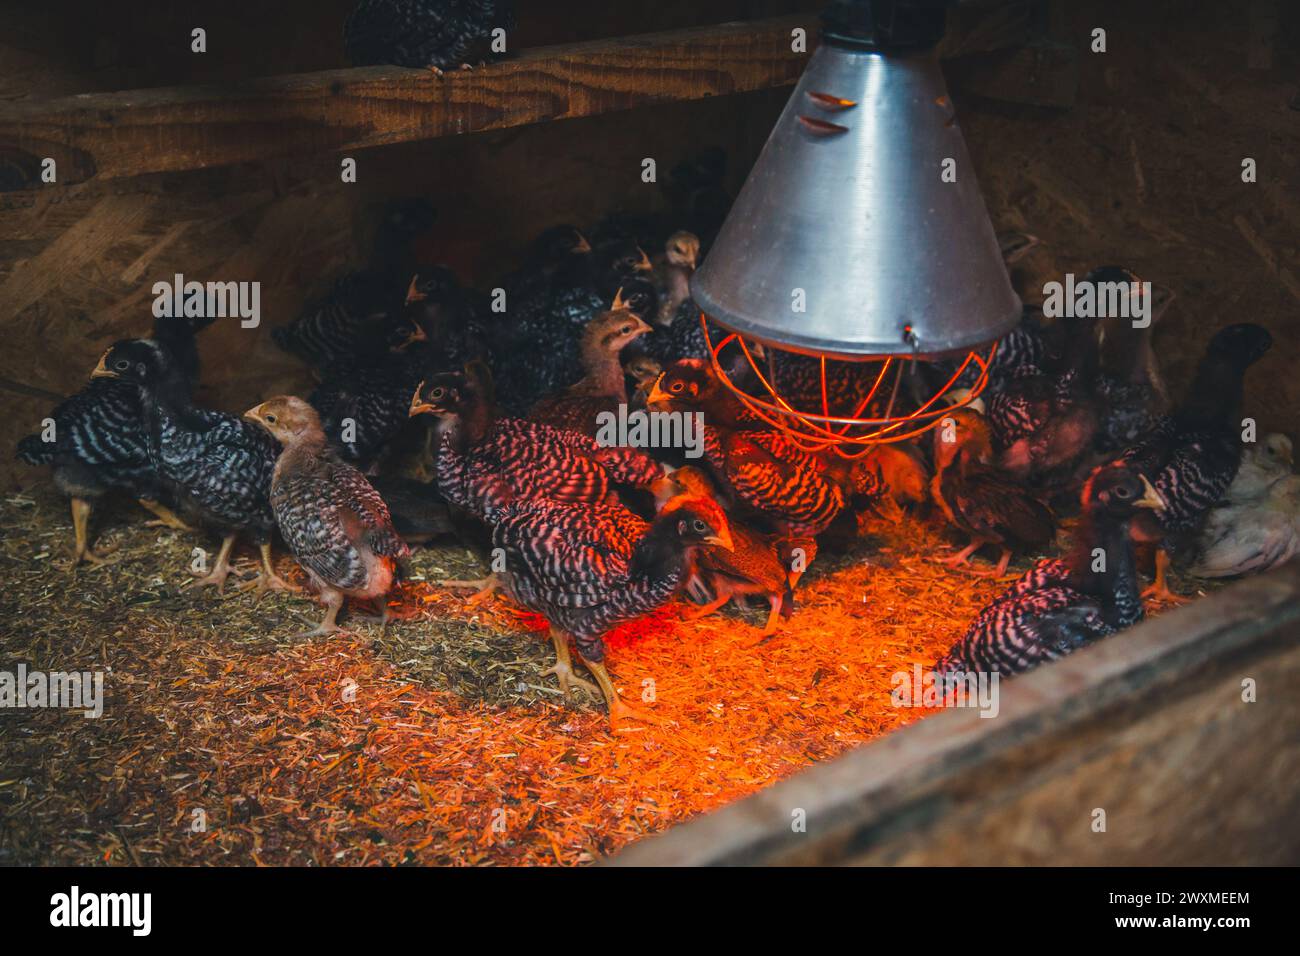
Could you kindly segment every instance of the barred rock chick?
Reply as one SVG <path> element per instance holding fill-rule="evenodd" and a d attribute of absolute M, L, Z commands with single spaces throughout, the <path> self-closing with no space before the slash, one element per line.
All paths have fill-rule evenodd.
<path fill-rule="evenodd" d="M 1208 345 L 1185 400 L 1172 416 L 1168 416 L 1140 443 L 1126 450 L 1120 458 L 1150 477 L 1168 507 L 1157 514 L 1145 514 L 1132 525 L 1136 540 L 1157 544 L 1155 581 L 1145 594 L 1168 602 L 1181 600 L 1168 589 L 1167 576 L 1171 552 L 1188 544 L 1209 512 L 1226 494 L 1239 468 L 1242 455 L 1241 428 L 1244 381 L 1247 370 L 1268 352 L 1273 338 L 1267 330 L 1253 323 L 1239 323 L 1220 329 Z"/>
<path fill-rule="evenodd" d="M 757 423 L 754 416 L 716 377 L 705 362 L 682 361 L 666 370 L 647 398 L 651 410 L 697 412 L 703 416 L 703 461 L 728 502 L 733 502 L 770 526 L 776 533 L 793 538 L 808 538 L 821 534 L 854 499 L 874 500 L 882 491 L 877 473 L 858 462 L 848 462 L 832 455 L 816 455 L 800 449 L 779 430 L 770 430 L 766 422 Z"/>
<path fill-rule="evenodd" d="M 617 242 L 594 251 L 574 249 L 544 284 L 536 284 L 516 292 L 506 287 L 506 311 L 499 334 L 494 335 L 492 359 L 503 407 L 512 414 L 524 413 L 539 399 L 576 383 L 583 375 L 580 351 L 581 334 L 592 318 L 607 311 L 616 300 L 642 318 L 652 315 L 653 286 L 649 278 L 651 263 L 643 251 L 632 242 Z"/>
<path fill-rule="evenodd" d="M 439 488 L 447 501 L 487 521 L 511 499 L 543 499 L 576 504 L 594 504 L 609 501 L 615 484 L 644 488 L 663 474 L 663 467 L 639 450 L 620 447 L 603 447 L 585 435 L 539 423 L 497 415 L 486 397 L 487 384 L 476 375 L 464 371 L 433 375 L 417 389 L 410 404 L 410 415 L 431 414 L 437 419 L 438 456 L 437 475 Z"/>
<path fill-rule="evenodd" d="M 534 405 L 528 415 L 529 420 L 595 437 L 599 429 L 597 418 L 603 413 L 617 413 L 619 406 L 628 402 L 625 377 L 620 355 L 624 348 L 650 330 L 650 326 L 631 312 L 621 307 L 621 302 L 616 300 L 614 309 L 593 319 L 583 333 L 581 345 L 582 362 L 585 374 L 582 379 L 562 392 L 544 398 Z"/>
<path fill-rule="evenodd" d="M 54 483 L 70 500 L 75 542 L 72 569 L 84 561 L 100 565 L 105 559 L 91 548 L 89 533 L 93 504 L 110 491 L 121 490 L 137 498 L 140 504 L 158 517 L 149 525 L 164 525 L 183 530 L 191 530 L 163 501 L 167 492 L 151 461 L 139 392 L 132 383 L 105 376 L 92 376 L 87 385 L 57 406 L 48 416 L 54 424 L 50 442 L 43 433 L 26 436 L 17 444 L 17 458 L 31 465 L 51 464 Z M 176 371 L 187 392 L 198 378 L 199 361 L 194 334 L 214 320 L 199 318 L 160 318 L 155 322 L 152 340 Z"/>
<path fill-rule="evenodd" d="M 679 231 L 672 234 L 665 244 L 664 252 L 655 260 L 654 278 L 658 302 L 655 322 L 660 327 L 670 325 L 677 315 L 678 309 L 690 297 L 689 280 L 697 266 L 700 249 L 700 239 L 688 231 Z"/>
<path fill-rule="evenodd" d="M 399 199 L 386 209 L 364 267 L 341 275 L 323 295 L 310 300 L 292 322 L 272 329 L 272 338 L 281 349 L 300 358 L 319 371 L 333 363 L 381 352 L 390 333 L 389 326 L 401 318 L 404 297 L 417 264 L 416 242 L 429 231 L 437 218 L 436 210 L 424 199 Z"/>
<path fill-rule="evenodd" d="M 422 327 L 405 318 L 391 325 L 385 351 L 374 356 L 337 361 L 326 368 L 320 383 L 310 394 L 308 400 L 320 416 L 322 428 L 344 459 L 365 470 L 378 460 L 391 441 L 407 423 L 410 396 L 430 364 L 427 352 L 420 346 L 427 341 Z"/>
<path fill-rule="evenodd" d="M 409 549 L 394 529 L 386 503 L 358 470 L 336 458 L 327 448 L 326 437 L 315 410 L 300 398 L 288 396 L 271 399 L 245 412 L 245 418 L 264 429 L 282 445 L 272 476 L 270 499 L 280 533 L 300 565 L 316 585 L 328 611 L 319 626 L 299 637 L 329 634 L 339 630 L 336 619 L 346 597 L 377 602 L 382 622 L 388 618 L 385 598 L 395 581 L 399 564 L 409 559 Z"/>
<path fill-rule="evenodd" d="M 693 552 L 705 546 L 732 548 L 728 523 L 720 507 L 706 499 L 679 498 L 667 504 L 649 525 L 621 506 L 561 503 L 553 500 L 516 500 L 494 516 L 494 545 L 504 551 L 504 587 L 515 601 L 547 617 L 557 658 L 553 669 L 566 695 L 574 683 L 590 686 L 573 675 L 567 640 L 572 637 L 607 702 L 611 728 L 629 720 L 661 722 L 632 708 L 621 699 L 604 665 L 604 634 L 616 625 L 636 619 L 660 607 L 676 594 L 687 578 Z"/>
<path fill-rule="evenodd" d="M 1137 515 L 1164 509 L 1164 502 L 1145 476 L 1128 466 L 1118 462 L 1095 470 L 1083 490 L 1083 516 L 1066 560 L 1044 559 L 992 601 L 933 669 L 937 676 L 951 678 L 973 673 L 995 673 L 1008 677 L 1064 656 L 1081 647 L 1139 622 L 1144 616 L 1129 525 Z"/>
<path fill-rule="evenodd" d="M 509 30 L 514 26 L 513 0 L 360 0 L 344 24 L 344 41 L 348 59 L 356 66 L 387 64 L 416 68 L 427 68 L 441 76 L 444 70 L 455 67 L 471 69 L 471 60 L 489 56 L 492 31 L 498 28 Z"/>
<path fill-rule="evenodd" d="M 185 517 L 217 531 L 224 538 L 212 571 L 190 585 L 215 585 L 221 593 L 231 571 L 229 557 L 239 532 L 248 532 L 261 551 L 262 568 L 254 584 L 258 589 L 295 590 L 276 575 L 271 562 L 270 540 L 275 524 L 269 500 L 272 470 L 279 451 L 277 443 L 260 428 L 233 416 L 192 404 L 183 374 L 168 361 L 166 351 L 150 340 L 138 340 L 114 345 L 101 359 L 93 375 L 128 381 L 139 390 L 151 464 Z"/>
<path fill-rule="evenodd" d="M 761 635 L 767 637 L 776 630 L 778 617 L 790 618 L 795 608 L 789 565 L 783 558 L 779 539 L 762 534 L 733 519 L 728 519 L 732 546 L 728 549 L 713 545 L 704 545 L 696 549 L 687 590 L 693 597 L 698 593 L 705 603 L 688 617 L 692 620 L 708 615 L 732 600 L 743 611 L 747 596 L 757 596 L 768 602 L 769 613 Z M 704 472 L 692 466 L 687 466 L 661 478 L 652 486 L 657 508 L 662 509 L 671 501 L 683 496 L 716 500 L 716 488 Z"/>
<path fill-rule="evenodd" d="M 1014 550 L 1038 550 L 1050 544 L 1055 534 L 1055 520 L 1050 510 L 1032 494 L 991 464 L 992 452 L 989 425 L 979 413 L 969 408 L 953 409 L 934 431 L 935 474 L 931 484 L 931 494 L 951 523 L 970 537 L 969 545 L 943 562 L 952 566 L 969 566 L 969 558 L 984 545 L 993 544 L 1001 549 L 999 562 L 991 574 L 997 578 L 1005 573 Z"/>

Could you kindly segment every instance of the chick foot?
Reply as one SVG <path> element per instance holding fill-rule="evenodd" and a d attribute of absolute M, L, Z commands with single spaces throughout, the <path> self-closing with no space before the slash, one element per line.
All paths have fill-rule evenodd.
<path fill-rule="evenodd" d="M 224 594 L 224 588 L 226 581 L 232 572 L 229 560 L 235 540 L 236 535 L 228 535 L 223 541 L 215 563 L 210 573 L 197 577 L 193 580 L 182 585 L 181 590 L 207 586 L 216 586 L 219 594 Z"/>
<path fill-rule="evenodd" d="M 495 572 L 485 578 L 472 580 L 446 580 L 439 582 L 441 586 L 453 588 L 473 588 L 477 589 L 475 594 L 466 599 L 466 603 L 471 606 L 475 606 L 485 601 L 494 594 L 501 590 L 501 579 Z"/>

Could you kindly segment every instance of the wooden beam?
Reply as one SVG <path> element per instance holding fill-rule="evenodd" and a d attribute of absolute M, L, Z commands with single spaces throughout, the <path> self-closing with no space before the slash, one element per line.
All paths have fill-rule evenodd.
<path fill-rule="evenodd" d="M 1300 795 L 1293 783 L 1300 760 L 1300 701 L 1289 690 L 1300 677 L 1300 561 L 1247 580 L 1002 685 L 997 716 L 982 719 L 974 709 L 949 709 L 696 820 L 634 845 L 608 861 L 614 865 L 891 864 L 942 865 L 1166 865 L 1293 864 L 1300 859 Z M 1095 828 L 1098 809 L 1105 811 L 1105 830 Z M 801 812 L 804 830 L 791 826 Z"/>
<path fill-rule="evenodd" d="M 810 50 L 818 38 L 816 16 L 800 15 L 527 50 L 515 58 L 467 72 L 449 72 L 442 80 L 425 70 L 377 67 L 260 78 L 227 86 L 178 87 L 70 97 L 0 106 L 0 189 L 38 188 L 42 158 L 55 158 L 61 184 L 293 156 L 335 152 L 601 114 L 656 103 L 691 100 L 794 84 L 807 61 L 809 53 L 792 51 L 792 30 L 805 28 Z"/>

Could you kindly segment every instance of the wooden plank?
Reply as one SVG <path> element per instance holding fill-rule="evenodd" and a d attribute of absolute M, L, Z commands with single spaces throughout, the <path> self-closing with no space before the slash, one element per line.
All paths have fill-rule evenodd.
<path fill-rule="evenodd" d="M 656 103 L 691 100 L 794 84 L 809 55 L 792 51 L 791 31 L 806 28 L 810 47 L 816 46 L 816 16 L 801 15 L 526 50 L 518 57 L 469 72 L 449 72 L 442 80 L 425 70 L 375 67 L 262 78 L 228 86 L 176 87 L 33 101 L 0 106 L 0 183 L 11 190 L 37 187 L 42 158 L 55 158 L 61 183 L 199 168 L 270 158 L 334 152 L 595 115 Z"/>
<path fill-rule="evenodd" d="M 1300 676 L 1300 561 L 1263 576 L 1249 579 L 1002 686 L 997 717 L 984 720 L 972 709 L 946 711 L 702 818 L 636 844 L 608 862 L 617 865 L 831 864 L 1046 864 L 1091 865 L 1277 863 L 1300 861 L 1300 793 L 1293 784 L 1300 769 L 1300 702 L 1288 690 Z M 1254 680 L 1259 700 L 1243 701 L 1242 683 Z M 1106 832 L 1092 829 L 1096 809 L 1106 811 Z M 793 812 L 806 814 L 806 832 L 794 832 Z"/>

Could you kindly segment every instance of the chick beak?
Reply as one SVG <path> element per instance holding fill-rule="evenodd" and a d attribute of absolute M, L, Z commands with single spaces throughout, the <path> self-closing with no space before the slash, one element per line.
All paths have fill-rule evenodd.
<path fill-rule="evenodd" d="M 421 393 L 425 385 L 424 381 L 421 381 L 414 393 L 408 412 L 408 417 L 414 417 L 421 414 L 428 413 L 434 413 L 436 410 L 434 406 L 422 400 Z"/>
<path fill-rule="evenodd" d="M 1167 505 L 1164 499 L 1144 475 L 1139 475 L 1144 491 L 1144 496 L 1135 503 L 1135 507 L 1146 508 L 1162 512 L 1166 510 Z"/>
<path fill-rule="evenodd" d="M 640 260 L 636 267 L 637 271 L 649 272 L 653 271 L 653 267 L 651 261 L 645 252 L 638 247 L 638 251 L 640 254 Z"/>
<path fill-rule="evenodd" d="M 666 403 L 670 401 L 670 396 L 660 386 L 665 373 L 661 372 L 654 380 L 646 399 L 647 406 L 652 406 L 659 403 Z"/>
<path fill-rule="evenodd" d="M 412 276 L 405 298 L 405 305 L 409 305 L 414 302 L 422 301 L 427 298 L 426 294 L 419 290 L 417 286 L 418 274 Z"/>
<path fill-rule="evenodd" d="M 116 372 L 109 370 L 106 365 L 106 360 L 110 350 L 106 350 L 101 356 L 96 367 L 91 374 L 91 378 L 117 378 L 120 376 Z"/>
<path fill-rule="evenodd" d="M 264 424 L 261 417 L 264 403 L 247 410 L 242 416 L 244 419 L 257 424 Z"/>
<path fill-rule="evenodd" d="M 692 252 L 687 255 L 687 266 L 692 272 L 696 270 L 697 266 L 697 254 Z"/>
<path fill-rule="evenodd" d="M 728 528 L 724 527 L 720 528 L 717 534 L 711 535 L 704 538 L 705 543 L 711 545 L 730 551 L 734 550 L 733 542 Z"/>
<path fill-rule="evenodd" d="M 427 341 L 428 337 L 422 326 L 416 324 L 413 330 L 408 336 L 403 345 L 403 349 L 408 348 L 418 342 L 422 342 Z"/>
<path fill-rule="evenodd" d="M 652 327 L 639 317 L 634 316 L 635 321 L 633 331 L 631 338 L 634 339 L 639 337 L 652 331 Z"/>
<path fill-rule="evenodd" d="M 583 254 L 592 252 L 592 248 L 586 237 L 579 233 L 578 238 L 578 243 L 574 248 L 573 252 Z"/>

